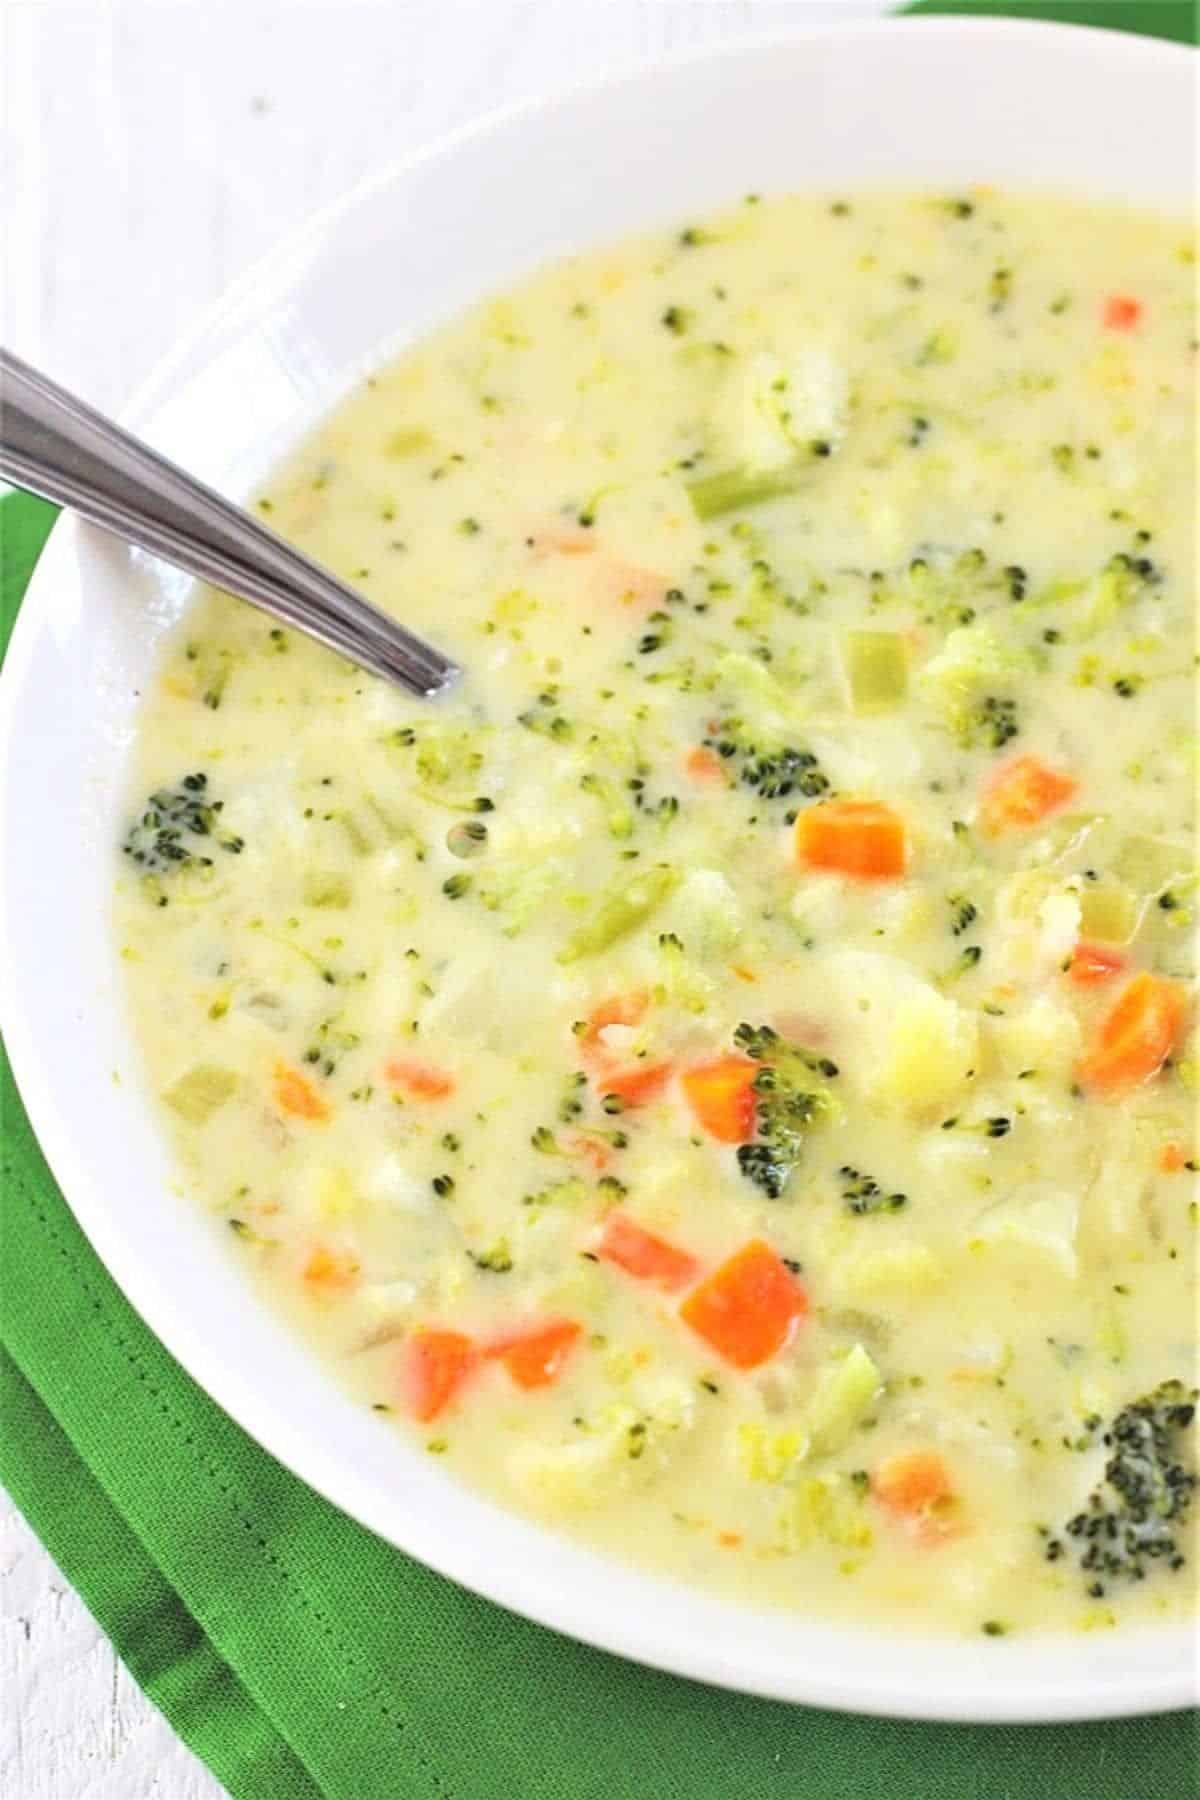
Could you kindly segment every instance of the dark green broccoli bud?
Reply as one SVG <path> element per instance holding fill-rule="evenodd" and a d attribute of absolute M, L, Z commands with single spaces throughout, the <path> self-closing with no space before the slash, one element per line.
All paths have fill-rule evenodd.
<path fill-rule="evenodd" d="M 750 751 L 740 771 L 740 780 L 765 799 L 782 798 L 796 792 L 812 799 L 828 791 L 830 784 L 813 753 L 786 746 L 775 754 L 760 754 Z"/>
<path fill-rule="evenodd" d="M 986 696 L 978 706 L 973 724 L 972 737 L 979 737 L 992 748 L 1001 748 L 1019 734 L 1016 703 L 1014 699 Z"/>
<path fill-rule="evenodd" d="M 771 800 L 797 794 L 807 798 L 816 798 L 829 792 L 830 782 L 814 753 L 792 746 L 768 749 L 746 740 L 741 734 L 738 720 L 725 720 L 703 742 L 725 760 L 740 759 L 739 779 L 762 799 Z"/>
<path fill-rule="evenodd" d="M 864 1215 L 899 1211 L 908 1204 L 908 1196 L 901 1192 L 885 1193 L 873 1178 L 848 1165 L 842 1165 L 837 1173 L 842 1185 L 842 1196 L 851 1214 Z"/>
<path fill-rule="evenodd" d="M 1141 1581 L 1156 1562 L 1175 1572 L 1185 1565 L 1180 1529 L 1193 1502 L 1198 1476 L 1183 1460 L 1183 1437 L 1195 1420 L 1198 1389 L 1187 1390 L 1180 1380 L 1168 1380 L 1146 1396 L 1120 1410 L 1100 1440 L 1109 1452 L 1102 1481 L 1090 1495 L 1085 1508 L 1067 1522 L 1063 1538 L 1046 1534 L 1046 1560 L 1055 1561 L 1074 1549 L 1090 1595 L 1098 1598 L 1106 1592 L 1106 1581 Z"/>
<path fill-rule="evenodd" d="M 770 1026 L 741 1023 L 734 1032 L 735 1046 L 761 1065 L 752 1084 L 755 1102 L 755 1139 L 738 1147 L 737 1159 L 740 1172 L 773 1200 L 782 1197 L 792 1171 L 801 1159 L 809 1131 L 826 1116 L 830 1103 L 827 1087 L 813 1076 L 833 1079 L 838 1073 L 837 1065 L 781 1038 Z"/>
<path fill-rule="evenodd" d="M 143 813 L 131 824 L 121 848 L 145 873 L 160 874 L 190 866 L 209 867 L 214 861 L 207 851 L 215 846 L 235 855 L 245 847 L 241 837 L 216 838 L 223 802 L 209 798 L 207 776 L 200 772 L 184 776 L 176 788 L 161 788 L 150 795 Z"/>
<path fill-rule="evenodd" d="M 952 895 L 947 898 L 952 911 L 952 931 L 954 936 L 959 936 L 966 932 L 978 918 L 978 907 L 961 895 Z"/>

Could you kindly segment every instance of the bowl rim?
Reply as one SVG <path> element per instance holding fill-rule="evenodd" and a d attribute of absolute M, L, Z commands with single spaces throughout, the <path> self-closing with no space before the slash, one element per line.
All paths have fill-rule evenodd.
<path fill-rule="evenodd" d="M 530 1582 L 523 1574 L 463 1561 L 436 1532 L 398 1535 L 395 1514 L 383 1516 L 372 1488 L 349 1472 L 315 1464 L 300 1436 L 279 1430 L 245 1381 L 233 1382 L 213 1365 L 201 1331 L 179 1322 L 157 1295 L 152 1269 L 105 1214 L 103 1182 L 93 1179 L 72 1136 L 70 1116 L 50 1081 L 35 1016 L 7 998 L 19 992 L 17 946 L 4 921 L 5 896 L 0 885 L 0 1009 L 13 1073 L 44 1155 L 76 1218 L 117 1285 L 172 1357 L 235 1422 L 297 1477 L 348 1515 L 445 1576 L 528 1619 L 633 1661 L 734 1690 L 828 1708 L 902 1718 L 996 1723 L 1097 1719 L 1163 1711 L 1195 1703 L 1196 1672 L 1182 1655 L 1178 1669 L 1137 1685 L 1063 1683 L 986 1704 L 981 1689 L 973 1700 L 869 1678 L 864 1685 L 823 1677 L 810 1666 L 799 1681 L 763 1660 L 750 1665 L 740 1645 L 656 1635 L 652 1625 L 636 1635 L 588 1617 L 590 1603 Z M 261 287 L 275 288 L 288 267 L 319 246 L 331 227 L 378 194 L 494 132 L 569 111 L 580 100 L 642 85 L 692 65 L 725 64 L 768 53 L 792 53 L 815 41 L 918 32 L 933 38 L 1085 43 L 1149 64 L 1180 66 L 1189 46 L 1112 29 L 1006 17 L 924 15 L 809 25 L 692 50 L 522 98 L 467 122 L 366 176 L 281 239 L 202 311 L 136 390 L 120 417 L 135 430 L 161 406 L 198 350 L 254 307 Z M 37 608 L 24 605 L 16 622 L 0 677 L 0 772 L 9 768 L 19 705 L 39 628 Z M 57 520 L 29 588 L 35 593 L 73 560 L 87 564 L 93 539 L 73 516 Z M 512 1541 L 541 1546 L 551 1532 L 485 1503 Z M 1132 1665 L 1138 1639 L 1162 1639 L 1165 1627 L 1122 1632 Z M 646 1594 L 678 1586 L 638 1570 L 631 1575 Z M 0 845 L 5 838 L 8 779 L 0 773 Z M 910 1634 L 887 1631 L 885 1641 L 901 1652 Z M 853 1627 L 848 1634 L 865 1649 L 864 1627 Z M 960 1640 L 939 1638 L 936 1645 L 952 1653 Z M 572 1548 L 567 1558 L 597 1554 Z"/>

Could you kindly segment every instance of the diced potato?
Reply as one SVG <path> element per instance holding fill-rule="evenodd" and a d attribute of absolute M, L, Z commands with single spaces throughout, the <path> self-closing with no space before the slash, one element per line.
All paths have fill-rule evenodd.
<path fill-rule="evenodd" d="M 890 1044 L 872 1084 L 877 1096 L 904 1109 L 924 1112 L 947 1104 L 962 1087 L 977 1059 L 977 1028 L 973 1017 L 930 987 L 914 982 L 913 991 L 901 1000 L 889 1023 Z"/>
<path fill-rule="evenodd" d="M 932 1290 L 944 1280 L 947 1272 L 943 1262 L 928 1246 L 906 1243 L 879 1248 L 873 1248 L 839 1257 L 828 1270 L 828 1292 L 837 1301 L 850 1301 L 883 1293 L 899 1293 L 910 1294 Z"/>

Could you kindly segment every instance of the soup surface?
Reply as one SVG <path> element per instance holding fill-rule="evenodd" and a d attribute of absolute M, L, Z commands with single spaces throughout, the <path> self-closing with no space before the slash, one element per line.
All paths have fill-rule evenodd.
<path fill-rule="evenodd" d="M 138 1033 L 189 1190 L 225 1221 L 234 1251 L 362 1400 L 501 1502 L 688 1580 L 807 1612 L 1002 1635 L 1042 1625 L 1096 1628 L 1184 1609 L 1194 1596 L 1195 1046 L 1193 1040 L 1192 252 L 1180 227 L 1148 215 L 988 192 L 768 199 L 546 270 L 408 352 L 344 403 L 256 501 L 273 526 L 462 660 L 467 678 L 439 704 L 416 703 L 219 594 L 188 611 L 141 713 L 115 911 Z"/>

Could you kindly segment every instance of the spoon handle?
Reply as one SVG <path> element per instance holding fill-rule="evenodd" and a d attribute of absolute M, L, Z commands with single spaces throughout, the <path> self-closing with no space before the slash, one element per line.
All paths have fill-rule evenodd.
<path fill-rule="evenodd" d="M 425 697 L 438 693 L 458 676 L 457 666 L 260 523 L 7 351 L 0 349 L 0 475 L 47 499 L 73 508 L 88 520 L 255 605 L 376 674 Z"/>

